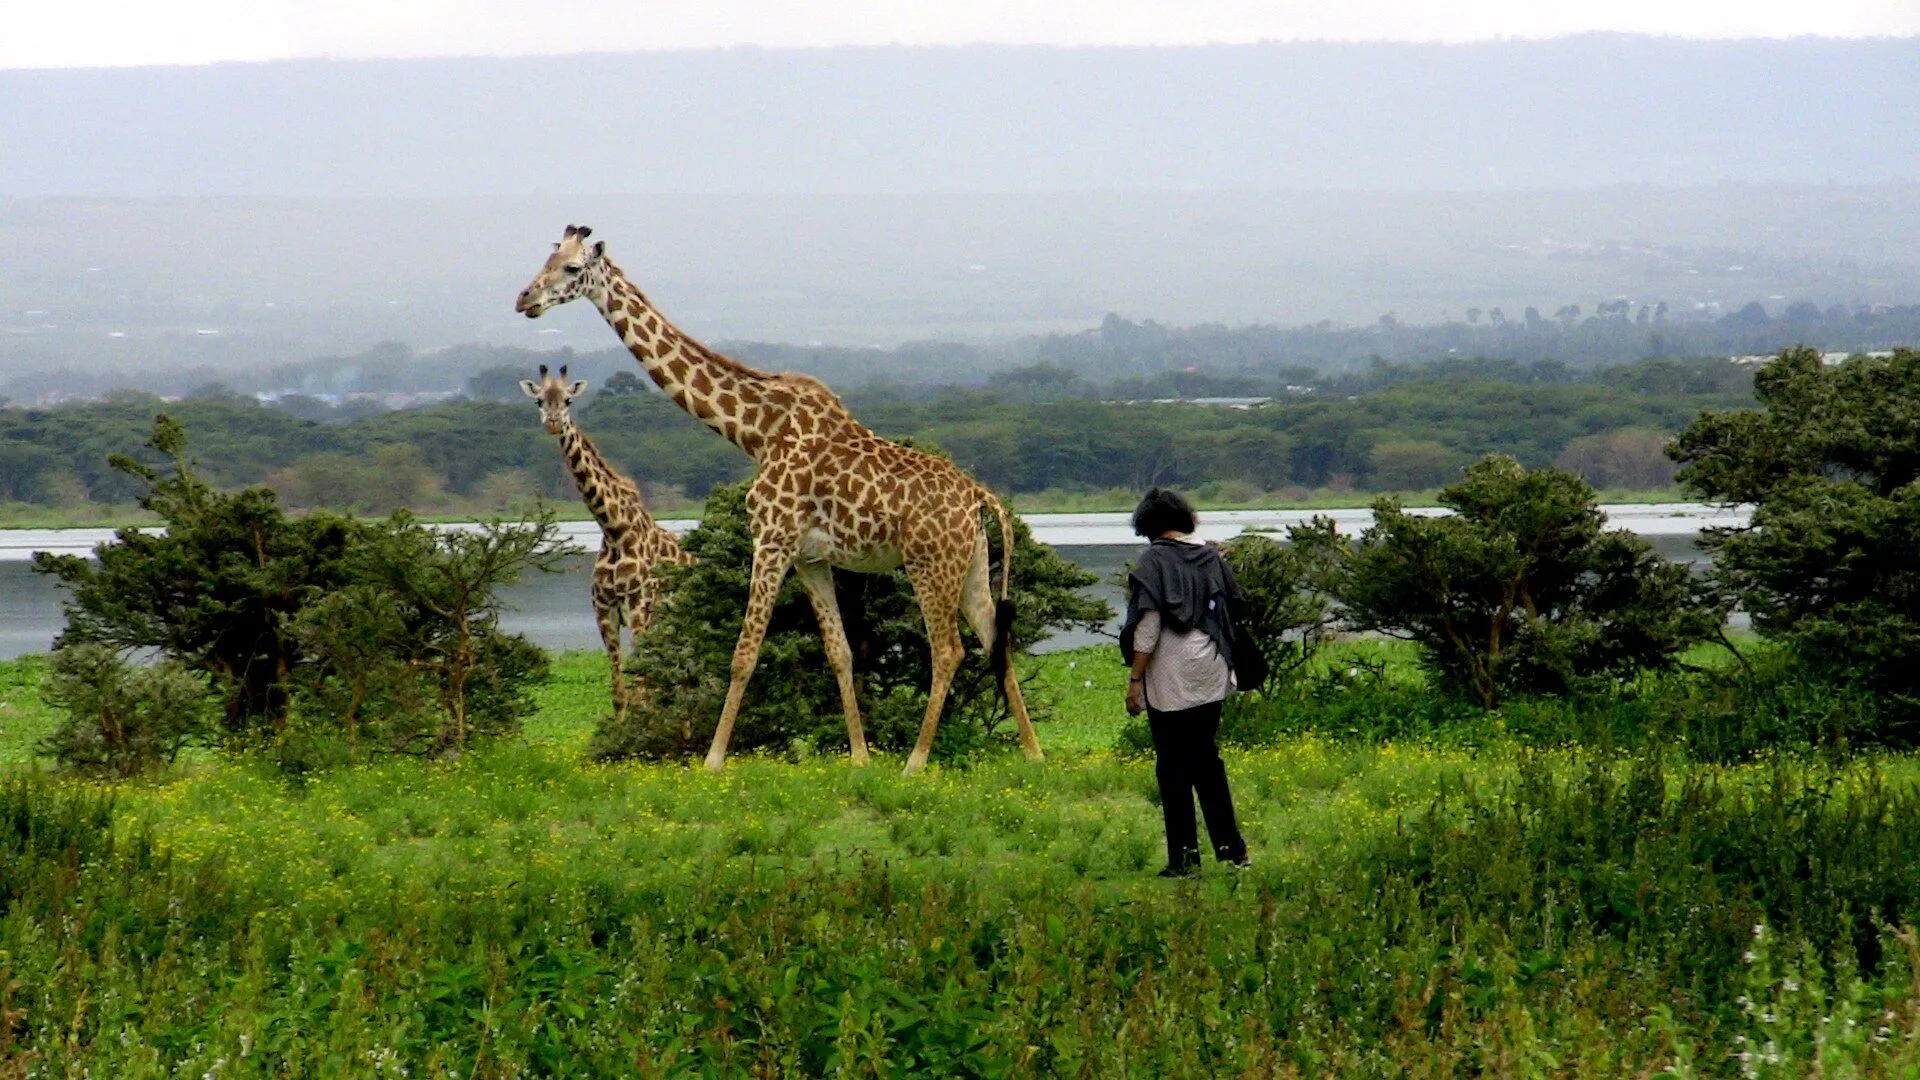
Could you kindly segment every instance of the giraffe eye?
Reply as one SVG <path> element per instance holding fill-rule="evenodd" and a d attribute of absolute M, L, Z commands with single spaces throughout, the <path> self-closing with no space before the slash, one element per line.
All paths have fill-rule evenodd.
<path fill-rule="evenodd" d="M 565 266 L 565 271 L 571 275 L 577 275 L 582 271 L 583 267 L 578 264 L 569 264 Z"/>

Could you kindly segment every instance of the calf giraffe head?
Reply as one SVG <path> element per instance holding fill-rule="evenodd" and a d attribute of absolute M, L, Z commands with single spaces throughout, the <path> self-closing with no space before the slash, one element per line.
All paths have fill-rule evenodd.
<path fill-rule="evenodd" d="M 539 366 L 539 381 L 523 380 L 520 385 L 524 393 L 538 403 L 549 434 L 560 435 L 570 422 L 569 410 L 571 402 L 585 390 L 587 383 L 583 380 L 566 382 L 567 368 L 564 364 L 559 370 L 557 377 L 550 375 L 545 364 Z"/>
<path fill-rule="evenodd" d="M 535 319 L 547 310 L 575 300 L 595 287 L 604 287 L 606 283 L 605 242 L 586 243 L 592 231 L 589 227 L 569 225 L 542 268 L 517 298 L 515 310 Z"/>

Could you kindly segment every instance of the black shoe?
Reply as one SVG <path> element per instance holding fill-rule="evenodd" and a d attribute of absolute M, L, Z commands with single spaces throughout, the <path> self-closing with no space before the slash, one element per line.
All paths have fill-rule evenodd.
<path fill-rule="evenodd" d="M 1197 876 L 1201 870 L 1196 863 L 1183 868 L 1170 865 L 1159 871 L 1157 876 L 1170 879 Z"/>

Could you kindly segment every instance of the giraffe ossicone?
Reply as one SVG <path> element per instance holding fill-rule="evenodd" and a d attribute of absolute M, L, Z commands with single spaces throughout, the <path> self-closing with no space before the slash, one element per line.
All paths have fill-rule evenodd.
<path fill-rule="evenodd" d="M 963 615 L 992 657 L 1028 758 L 1043 756 L 1010 660 L 1011 601 L 1007 571 L 1012 549 L 1011 515 L 998 497 L 946 459 L 885 440 L 858 423 L 826 385 L 805 374 L 760 372 L 714 351 L 670 323 L 606 255 L 604 240 L 588 244 L 591 228 L 571 225 L 516 302 L 516 310 L 530 318 L 585 296 L 595 305 L 637 362 L 678 406 L 755 458 L 758 467 L 746 497 L 753 542 L 750 597 L 732 659 L 730 685 L 706 765 L 719 771 L 761 647 L 778 588 L 792 568 L 811 599 L 846 714 L 851 756 L 857 764 L 868 760 L 848 645 L 837 607 L 831 569 L 882 573 L 903 566 L 913 585 L 929 640 L 933 668 L 928 707 L 905 771 L 918 772 L 928 758 L 954 672 L 964 654 L 958 623 Z M 982 510 L 997 516 L 1004 555 L 998 598 L 993 594 Z"/>
<path fill-rule="evenodd" d="M 647 513 L 638 485 L 607 462 L 572 419 L 571 404 L 586 388 L 585 380 L 567 381 L 568 368 L 563 364 L 555 377 L 541 364 L 538 381 L 522 380 L 522 391 L 538 403 L 548 433 L 557 436 L 568 471 L 586 505 L 601 527 L 602 543 L 593 568 L 590 593 L 601 638 L 610 661 L 613 708 L 616 722 L 624 718 L 630 698 L 623 671 L 623 629 L 636 637 L 649 627 L 660 587 L 657 571 L 660 566 L 693 563 L 694 557 L 684 551 L 675 537 Z"/>

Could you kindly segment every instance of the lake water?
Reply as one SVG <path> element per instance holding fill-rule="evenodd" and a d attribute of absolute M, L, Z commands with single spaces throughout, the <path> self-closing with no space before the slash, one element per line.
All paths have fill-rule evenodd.
<path fill-rule="evenodd" d="M 0 659 L 47 651 L 63 625 L 62 592 L 51 580 L 33 572 L 28 560 L 36 549 L 85 554 L 112 536 L 111 529 L 0 530 Z M 538 576 L 507 591 L 506 627 L 552 649 L 599 648 L 599 641 L 588 597 L 590 561 L 583 557 L 563 573 Z M 1110 580 L 1140 546 L 1124 514 L 1037 514 L 1024 517 L 1036 539 L 1101 577 L 1087 592 L 1106 598 L 1118 611 L 1124 599 Z M 1611 525 L 1643 534 L 1667 557 L 1692 563 L 1702 559 L 1692 542 L 1703 527 L 1744 524 L 1745 513 L 1697 504 L 1654 504 L 1605 507 Z M 1223 540 L 1246 530 L 1279 531 L 1321 513 L 1334 518 L 1345 533 L 1356 534 L 1372 520 L 1369 511 L 1222 511 L 1203 514 L 1202 537 Z M 598 529 L 593 522 L 569 522 L 563 526 L 570 539 L 588 549 L 598 548 Z M 1039 651 L 1075 647 L 1111 639 L 1077 632 L 1044 642 Z M 691 521 L 665 522 L 680 532 L 692 526 Z"/>

